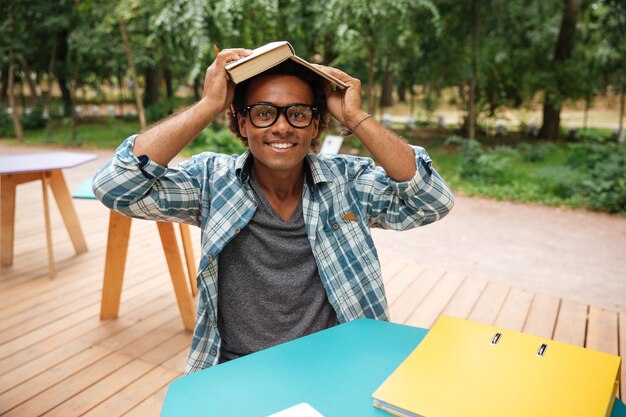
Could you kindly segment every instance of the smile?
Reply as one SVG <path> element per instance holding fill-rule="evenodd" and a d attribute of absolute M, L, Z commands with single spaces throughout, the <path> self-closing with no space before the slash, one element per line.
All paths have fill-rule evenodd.
<path fill-rule="evenodd" d="M 274 148 L 281 149 L 286 149 L 295 146 L 295 144 L 289 143 L 269 143 L 268 145 Z"/>

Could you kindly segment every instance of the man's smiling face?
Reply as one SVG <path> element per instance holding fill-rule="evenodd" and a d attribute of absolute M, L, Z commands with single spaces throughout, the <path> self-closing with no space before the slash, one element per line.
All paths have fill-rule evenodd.
<path fill-rule="evenodd" d="M 252 124 L 248 114 L 238 114 L 239 129 L 242 136 L 247 137 L 250 150 L 255 160 L 256 169 L 268 169 L 272 171 L 291 171 L 295 174 L 300 174 L 303 169 L 303 161 L 311 146 L 311 140 L 318 135 L 318 119 L 314 118 L 310 126 L 303 128 L 297 128 L 290 125 L 284 114 L 279 114 L 278 118 L 273 125 L 263 128 L 256 127 Z M 273 75 L 255 79 L 248 88 L 248 94 L 246 100 L 246 105 L 261 103 L 271 104 L 277 106 L 286 106 L 294 104 L 306 104 L 313 105 L 314 96 L 309 84 L 294 76 L 282 75 Z"/>

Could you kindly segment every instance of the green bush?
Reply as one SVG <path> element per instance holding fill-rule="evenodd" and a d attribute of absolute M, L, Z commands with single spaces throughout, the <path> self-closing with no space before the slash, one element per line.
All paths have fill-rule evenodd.
<path fill-rule="evenodd" d="M 556 145 L 550 142 L 544 142 L 533 144 L 523 142 L 516 147 L 521 156 L 524 161 L 531 162 L 540 162 L 545 160 L 548 154 L 556 150 Z"/>
<path fill-rule="evenodd" d="M 230 130 L 226 129 L 215 130 L 211 127 L 208 127 L 201 132 L 194 140 L 191 145 L 191 150 L 195 152 L 208 151 L 230 155 L 235 154 L 242 154 L 246 149 L 238 138 L 234 136 Z"/>
<path fill-rule="evenodd" d="M 2 108 L 0 108 L 0 136 L 9 136 L 14 134 L 13 123 L 10 115 Z"/>
<path fill-rule="evenodd" d="M 582 183 L 584 179 L 580 174 L 580 172 L 566 166 L 553 166 L 540 169 L 532 173 L 530 177 L 536 180 L 536 182 L 542 185 L 542 188 L 546 194 L 555 196 L 565 200 L 570 199 L 581 193 L 582 189 Z"/>
<path fill-rule="evenodd" d="M 493 150 L 484 150 L 480 143 L 473 139 L 466 139 L 455 136 L 451 136 L 446 142 L 447 145 L 452 144 L 458 145 L 461 153 L 461 162 L 460 177 L 478 182 L 491 183 L 504 183 L 508 178 L 507 173 L 505 169 L 511 158 L 511 148 L 504 150 L 505 147 L 500 147 Z"/>
<path fill-rule="evenodd" d="M 34 130 L 43 129 L 46 125 L 47 122 L 43 115 L 43 110 L 39 108 L 35 108 L 27 115 L 25 114 L 21 116 L 21 120 L 22 126 L 24 130 Z"/>
<path fill-rule="evenodd" d="M 577 130 L 578 140 L 582 142 L 591 142 L 602 143 L 609 142 L 613 140 L 613 132 L 611 129 L 603 128 L 587 128 Z"/>
<path fill-rule="evenodd" d="M 622 212 L 626 212 L 626 156 L 618 153 L 613 153 L 604 161 L 596 165 L 591 171 L 588 176 L 583 182 L 583 191 L 589 207 L 596 209 L 613 213 Z"/>
<path fill-rule="evenodd" d="M 593 143 L 577 143 L 573 144 L 569 144 L 568 148 L 571 152 L 566 161 L 566 165 L 576 169 L 588 171 L 594 169 L 595 166 L 608 158 L 617 150 L 615 146 L 611 146 L 611 144 Z"/>

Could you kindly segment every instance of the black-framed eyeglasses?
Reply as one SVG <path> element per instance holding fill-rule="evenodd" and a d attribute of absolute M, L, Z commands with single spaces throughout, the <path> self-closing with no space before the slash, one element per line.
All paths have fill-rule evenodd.
<path fill-rule="evenodd" d="M 286 106 L 278 106 L 266 103 L 258 103 L 245 106 L 242 110 L 243 115 L 248 114 L 250 120 L 253 125 L 258 128 L 266 128 L 272 126 L 277 120 L 281 113 L 284 114 L 286 119 L 291 126 L 295 128 L 306 128 L 310 126 L 314 118 L 316 118 L 318 113 L 318 108 L 312 105 L 299 103 Z"/>

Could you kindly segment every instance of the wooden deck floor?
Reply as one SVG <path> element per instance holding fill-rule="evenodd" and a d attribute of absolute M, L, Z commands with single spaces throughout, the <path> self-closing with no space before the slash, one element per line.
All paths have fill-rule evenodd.
<path fill-rule="evenodd" d="M 169 382 L 182 374 L 191 336 L 182 326 L 155 224 L 143 221 L 133 222 L 120 319 L 107 321 L 98 320 L 108 219 L 108 211 L 95 201 L 76 200 L 75 204 L 90 251 L 86 254 L 76 256 L 55 207 L 52 214 L 57 272 L 54 278 L 48 276 L 40 184 L 18 186 L 16 234 L 14 266 L 0 270 L 0 416 L 158 416 Z M 484 280 L 398 258 L 384 258 L 382 264 L 393 321 L 428 328 L 440 314 L 453 315 L 624 356 L 626 352 L 626 314 Z M 83 172 L 70 172 L 70 188 L 77 186 Z M 622 380 L 626 380 L 626 373 L 622 369 Z M 626 392 L 622 386 L 622 399 Z"/>

